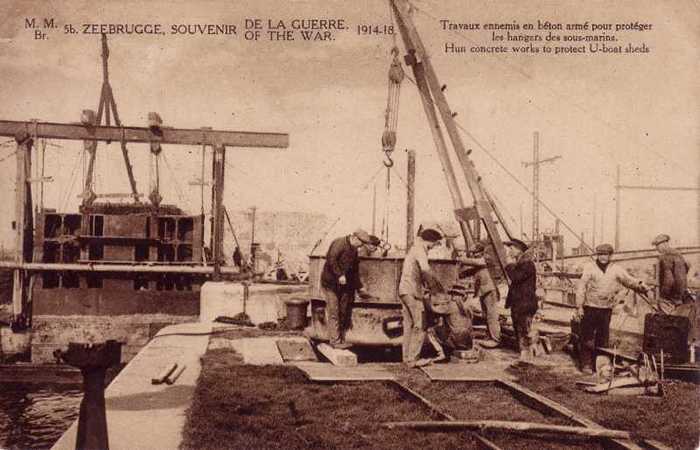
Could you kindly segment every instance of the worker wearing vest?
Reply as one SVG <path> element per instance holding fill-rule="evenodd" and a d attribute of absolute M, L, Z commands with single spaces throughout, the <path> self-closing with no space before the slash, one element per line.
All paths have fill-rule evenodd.
<path fill-rule="evenodd" d="M 643 293 L 647 291 L 648 287 L 644 282 L 633 277 L 622 267 L 610 261 L 614 250 L 611 244 L 602 244 L 596 247 L 596 260 L 586 264 L 579 282 L 576 300 L 579 316 L 581 316 L 580 347 L 579 351 L 581 371 L 586 374 L 593 374 L 596 348 L 609 346 L 609 332 L 612 310 L 616 303 L 616 294 L 624 287 Z"/>

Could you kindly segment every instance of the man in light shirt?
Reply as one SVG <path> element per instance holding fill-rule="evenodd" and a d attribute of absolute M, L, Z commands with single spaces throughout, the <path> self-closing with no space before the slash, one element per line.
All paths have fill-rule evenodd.
<path fill-rule="evenodd" d="M 614 250 L 611 244 L 602 244 L 596 247 L 596 260 L 586 264 L 579 282 L 576 300 L 579 315 L 581 316 L 580 357 L 581 371 L 586 374 L 593 374 L 596 348 L 608 346 L 610 322 L 613 308 L 616 302 L 616 294 L 625 287 L 644 294 L 649 288 L 644 282 L 633 277 L 623 268 L 610 261 Z"/>
<path fill-rule="evenodd" d="M 425 229 L 420 232 L 413 245 L 408 251 L 404 259 L 399 286 L 399 295 L 403 308 L 403 334 L 402 351 L 403 361 L 413 365 L 417 362 L 426 336 L 425 309 L 424 304 L 424 284 L 432 290 L 441 290 L 441 286 L 428 262 L 428 251 L 439 245 L 442 234 L 433 229 Z"/>

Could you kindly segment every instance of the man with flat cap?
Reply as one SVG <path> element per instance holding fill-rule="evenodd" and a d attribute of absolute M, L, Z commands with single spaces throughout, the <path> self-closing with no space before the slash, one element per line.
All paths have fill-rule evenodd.
<path fill-rule="evenodd" d="M 534 355 L 532 333 L 532 322 L 538 308 L 536 293 L 536 268 L 526 244 L 518 239 L 514 239 L 504 242 L 508 249 L 508 262 L 505 267 L 505 271 L 510 281 L 505 307 L 510 309 L 516 339 L 520 352 L 520 362 L 531 362 Z"/>
<path fill-rule="evenodd" d="M 403 361 L 414 366 L 418 361 L 425 340 L 427 325 L 425 320 L 424 293 L 424 285 L 433 293 L 444 291 L 428 262 L 428 254 L 429 250 L 439 245 L 443 235 L 436 230 L 429 228 L 420 231 L 413 244 L 404 258 L 399 285 L 399 295 L 403 308 L 403 332 L 402 353 Z"/>
<path fill-rule="evenodd" d="M 616 294 L 624 287 L 644 294 L 649 288 L 644 282 L 633 277 L 622 267 L 610 261 L 614 250 L 611 244 L 602 244 L 596 247 L 596 259 L 584 265 L 582 276 L 579 282 L 576 299 L 578 313 L 582 316 L 580 338 L 581 345 L 579 350 L 581 371 L 586 374 L 592 374 L 595 369 L 594 364 L 596 353 L 596 348 L 609 346 L 609 332 L 612 310 L 616 303 Z"/>
<path fill-rule="evenodd" d="M 364 292 L 359 275 L 359 264 L 358 249 L 370 243 L 370 236 L 366 231 L 359 229 L 352 234 L 335 239 L 331 244 L 327 253 L 321 277 L 321 285 L 326 301 L 326 322 L 328 330 L 329 344 L 335 348 L 349 348 L 348 344 L 344 342 L 344 330 L 349 322 L 350 308 L 356 292 Z"/>
<path fill-rule="evenodd" d="M 670 237 L 665 234 L 660 234 L 654 238 L 652 242 L 659 254 L 659 273 L 658 277 L 659 285 L 659 294 L 662 299 L 672 303 L 676 306 L 686 302 L 689 296 L 686 296 L 687 286 L 687 276 L 689 269 L 688 264 L 680 252 L 670 246 Z"/>

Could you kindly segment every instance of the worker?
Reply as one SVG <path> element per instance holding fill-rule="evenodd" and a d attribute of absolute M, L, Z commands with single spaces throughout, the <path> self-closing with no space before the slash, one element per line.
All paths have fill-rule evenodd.
<path fill-rule="evenodd" d="M 234 250 L 232 258 L 235 266 L 240 270 L 242 269 L 242 261 L 243 259 L 242 254 L 238 245 L 237 244 Z"/>
<path fill-rule="evenodd" d="M 380 246 L 381 242 L 380 238 L 374 235 L 369 235 L 369 242 L 364 246 L 358 250 L 359 256 L 366 257 L 371 256 L 375 256 L 374 254 Z"/>
<path fill-rule="evenodd" d="M 687 292 L 687 276 L 689 269 L 689 265 L 681 254 L 675 249 L 670 246 L 670 237 L 665 234 L 660 234 L 654 238 L 652 242 L 659 254 L 659 293 L 662 300 L 671 303 L 675 306 L 685 303 L 689 303 L 691 299 Z"/>
<path fill-rule="evenodd" d="M 616 294 L 624 287 L 644 294 L 649 288 L 644 282 L 633 277 L 622 267 L 610 261 L 614 250 L 613 246 L 607 243 L 596 246 L 596 259 L 584 265 L 582 276 L 579 282 L 576 298 L 577 310 L 578 314 L 581 318 L 580 345 L 579 351 L 580 363 L 580 368 L 583 373 L 589 375 L 594 372 L 594 364 L 597 348 L 608 346 L 610 322 L 613 308 L 616 302 Z"/>
<path fill-rule="evenodd" d="M 370 242 L 370 236 L 366 231 L 359 229 L 352 234 L 335 239 L 331 244 L 327 253 L 321 277 L 321 285 L 326 301 L 326 322 L 328 329 L 329 344 L 335 348 L 348 348 L 350 345 L 344 341 L 344 335 L 345 329 L 349 323 L 350 307 L 356 292 L 365 293 L 359 275 L 359 263 L 358 250 Z"/>
<path fill-rule="evenodd" d="M 508 253 L 505 271 L 510 280 L 510 284 L 506 300 L 505 307 L 510 309 L 516 340 L 520 354 L 520 361 L 524 363 L 531 363 L 534 355 L 533 331 L 532 322 L 538 308 L 536 293 L 536 268 L 532 258 L 531 252 L 528 252 L 528 247 L 523 241 L 516 239 L 504 242 L 507 247 Z"/>
<path fill-rule="evenodd" d="M 404 258 L 399 285 L 399 295 L 403 308 L 403 334 L 402 351 L 403 361 L 412 366 L 416 365 L 424 343 L 427 326 L 425 314 L 426 310 L 424 303 L 424 286 L 434 293 L 438 293 L 444 290 L 428 262 L 428 254 L 429 250 L 438 246 L 442 237 L 440 232 L 431 228 L 422 229 Z"/>
<path fill-rule="evenodd" d="M 487 324 L 488 339 L 480 344 L 483 348 L 494 348 L 498 346 L 500 342 L 500 332 L 499 313 L 497 307 L 499 300 L 499 294 L 488 268 L 492 266 L 492 262 L 489 256 L 485 254 L 485 246 L 479 242 L 474 245 L 471 256 L 473 257 L 459 259 L 465 266 L 471 269 L 475 281 L 474 292 L 479 296 L 482 314 Z"/>
<path fill-rule="evenodd" d="M 438 293 L 431 295 L 430 305 L 436 320 L 428 326 L 427 333 L 428 340 L 438 354 L 428 362 L 448 362 L 455 350 L 468 351 L 473 349 L 472 330 L 472 318 L 471 311 L 463 304 L 465 296 L 462 291 L 452 289 L 446 294 Z"/>

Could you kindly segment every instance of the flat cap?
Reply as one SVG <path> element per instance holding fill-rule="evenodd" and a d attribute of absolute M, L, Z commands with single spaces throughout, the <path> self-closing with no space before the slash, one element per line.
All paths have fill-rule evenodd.
<path fill-rule="evenodd" d="M 610 254 L 614 253 L 614 249 L 612 245 L 607 243 L 606 243 L 598 245 L 595 249 L 597 255 L 598 254 Z"/>
<path fill-rule="evenodd" d="M 521 240 L 515 238 L 504 242 L 504 245 L 509 246 L 513 246 L 520 249 L 521 251 L 526 252 L 528 248 L 527 244 Z"/>
<path fill-rule="evenodd" d="M 652 241 L 652 245 L 656 246 L 664 242 L 668 242 L 670 240 L 670 236 L 666 234 L 658 234 Z"/>
<path fill-rule="evenodd" d="M 353 232 L 354 236 L 362 242 L 366 244 L 371 243 L 371 239 L 370 236 L 365 230 L 361 229 L 358 229 Z"/>
<path fill-rule="evenodd" d="M 374 235 L 370 235 L 369 238 L 369 244 L 373 246 L 379 246 L 381 243 L 381 239 Z"/>
<path fill-rule="evenodd" d="M 438 231 L 434 229 L 430 228 L 426 228 L 420 232 L 420 236 L 424 241 L 433 242 L 439 241 L 443 237 L 441 233 Z"/>

